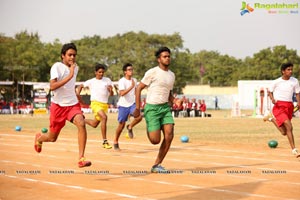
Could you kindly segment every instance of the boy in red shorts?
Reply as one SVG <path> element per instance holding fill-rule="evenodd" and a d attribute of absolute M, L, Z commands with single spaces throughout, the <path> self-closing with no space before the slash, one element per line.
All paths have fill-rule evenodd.
<path fill-rule="evenodd" d="M 269 96 L 274 106 L 272 111 L 274 116 L 270 115 L 264 117 L 264 121 L 271 121 L 281 133 L 282 135 L 287 136 L 289 142 L 292 150 L 292 154 L 296 155 L 296 157 L 300 157 L 300 155 L 295 145 L 293 133 L 293 127 L 291 121 L 293 114 L 294 107 L 292 98 L 294 93 L 296 94 L 297 105 L 299 106 L 300 102 L 299 95 L 300 89 L 298 80 L 292 76 L 293 70 L 293 63 L 285 63 L 287 64 L 282 64 L 281 68 L 281 72 L 282 76 L 272 82 L 270 89 Z"/>
<path fill-rule="evenodd" d="M 84 155 L 87 137 L 86 127 L 84 119 L 78 99 L 76 95 L 75 90 L 76 77 L 78 73 L 78 67 L 75 62 L 77 53 L 77 49 L 74 43 L 69 43 L 62 46 L 61 55 L 62 62 L 57 62 L 51 67 L 50 76 L 50 88 L 53 93 L 51 101 L 50 112 L 50 131 L 45 134 L 38 133 L 35 137 L 34 147 L 37 152 L 40 153 L 42 149 L 42 142 L 55 142 L 62 128 L 64 127 L 67 120 L 74 124 L 78 130 L 79 158 L 78 167 L 86 167 L 91 165 L 91 162 L 85 160 Z"/>

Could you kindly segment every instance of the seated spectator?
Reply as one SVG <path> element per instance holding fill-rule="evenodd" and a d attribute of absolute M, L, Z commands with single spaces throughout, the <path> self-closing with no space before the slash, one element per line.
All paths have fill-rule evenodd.
<path fill-rule="evenodd" d="M 14 114 L 14 102 L 12 100 L 9 104 L 10 108 L 10 113 L 13 114 Z"/>
<path fill-rule="evenodd" d="M 189 99 L 190 98 L 186 98 L 185 103 L 186 110 L 187 114 L 187 117 L 190 117 L 190 113 L 192 109 L 192 104 Z"/>
<path fill-rule="evenodd" d="M 186 98 L 182 98 L 182 101 L 183 111 L 186 111 L 187 112 L 188 103 Z"/>
<path fill-rule="evenodd" d="M 144 112 L 144 108 L 146 104 L 146 98 L 143 98 L 141 104 L 140 108 L 141 112 Z"/>
<path fill-rule="evenodd" d="M 174 103 L 173 102 L 172 111 L 174 113 L 174 117 L 178 117 L 180 111 L 183 111 L 183 103 L 181 99 L 176 99 Z"/>
<path fill-rule="evenodd" d="M 206 112 L 205 114 L 206 110 L 206 106 L 205 101 L 203 98 L 200 102 L 200 105 L 201 117 L 205 117 L 206 116 Z"/>
<path fill-rule="evenodd" d="M 199 116 L 199 112 L 197 108 L 198 105 L 195 98 L 192 98 L 191 103 L 191 109 L 190 116 L 197 117 L 195 116 Z"/>

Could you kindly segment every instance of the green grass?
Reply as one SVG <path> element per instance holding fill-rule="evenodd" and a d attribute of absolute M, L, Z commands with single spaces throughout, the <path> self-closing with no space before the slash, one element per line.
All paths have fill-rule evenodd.
<path fill-rule="evenodd" d="M 264 144 L 265 145 L 270 139 L 276 139 L 281 144 L 288 145 L 287 138 L 282 136 L 272 124 L 268 122 L 263 122 L 261 118 L 255 118 L 251 117 L 252 110 L 241 111 L 244 117 L 231 117 L 231 110 L 210 110 L 207 112 L 213 115 L 209 118 L 175 118 L 175 140 L 179 141 L 180 136 L 185 135 L 189 136 L 192 143 L 199 144 L 214 144 L 218 143 L 227 145 L 236 144 L 240 145 L 244 144 L 252 146 Z M 40 131 L 44 127 L 48 128 L 49 120 L 49 115 L 37 115 L 33 116 L 27 115 L 0 115 L 0 133 L 9 133 L 15 131 L 15 126 L 20 125 L 24 134 L 32 134 Z M 117 114 L 108 114 L 107 134 L 109 139 L 112 140 L 114 136 L 117 123 Z M 300 132 L 299 119 L 294 117 L 293 122 L 296 146 L 300 141 Z M 143 120 L 140 124 L 135 127 L 134 131 L 139 138 L 143 137 L 147 140 L 145 133 L 145 121 Z M 77 132 L 76 128 L 68 122 L 63 129 L 62 134 L 73 134 Z M 88 127 L 88 135 L 95 135 L 100 137 L 100 128 L 93 129 L 95 128 Z M 87 114 L 85 118 L 92 118 L 93 114 Z"/>

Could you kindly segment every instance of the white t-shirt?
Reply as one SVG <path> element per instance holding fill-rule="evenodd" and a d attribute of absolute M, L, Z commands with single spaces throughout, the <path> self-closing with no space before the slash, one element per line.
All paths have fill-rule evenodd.
<path fill-rule="evenodd" d="M 173 88 L 175 80 L 175 75 L 171 70 L 165 71 L 161 69 L 157 66 L 148 70 L 145 74 L 141 82 L 148 86 L 148 90 L 147 95 L 146 102 L 150 104 L 161 104 L 166 103 L 170 100 L 168 100 L 170 92 Z"/>
<path fill-rule="evenodd" d="M 296 78 L 292 77 L 291 76 L 289 80 L 285 80 L 281 77 L 277 79 L 276 79 L 271 83 L 270 92 L 273 92 L 274 99 L 277 100 L 282 101 L 293 102 L 293 93 L 299 93 L 300 89 L 298 80 Z"/>
<path fill-rule="evenodd" d="M 118 106 L 127 107 L 129 107 L 135 103 L 135 89 L 137 85 L 137 80 L 134 78 L 133 78 L 129 80 L 124 77 L 123 77 L 119 80 L 118 84 L 119 90 L 125 90 L 131 87 L 132 83 L 132 79 L 133 79 L 135 83 L 135 87 L 134 87 L 125 95 L 120 97 L 118 101 Z"/>
<path fill-rule="evenodd" d="M 52 91 L 53 93 L 53 97 L 52 95 L 51 101 L 61 106 L 70 106 L 74 105 L 78 103 L 78 100 L 76 96 L 75 89 L 76 78 L 78 73 L 78 66 L 76 66 L 74 72 L 74 74 L 71 80 L 70 80 L 64 85 L 57 89 Z M 68 76 L 70 72 L 69 67 L 64 64 L 61 62 L 57 62 L 51 67 L 50 74 L 50 80 L 57 79 L 58 82 Z"/>
<path fill-rule="evenodd" d="M 110 78 L 104 77 L 101 78 L 103 79 L 99 79 L 93 78 L 88 80 L 83 83 L 84 87 L 89 87 L 91 94 L 90 99 L 91 101 L 95 101 L 103 103 L 108 103 L 108 100 L 110 93 L 107 88 L 109 87 L 107 86 L 112 86 L 112 82 Z"/>

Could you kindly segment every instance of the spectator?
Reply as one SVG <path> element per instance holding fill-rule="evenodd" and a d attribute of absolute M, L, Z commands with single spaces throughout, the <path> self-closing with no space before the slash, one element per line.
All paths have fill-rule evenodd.
<path fill-rule="evenodd" d="M 195 98 L 192 98 L 191 103 L 191 109 L 192 113 L 191 111 L 191 116 L 195 117 L 198 116 L 199 116 L 199 111 L 197 109 L 197 103 Z"/>
<path fill-rule="evenodd" d="M 185 102 L 186 106 L 187 116 L 190 117 L 190 113 L 192 110 L 192 102 L 190 102 L 189 98 L 186 98 L 186 104 Z"/>
<path fill-rule="evenodd" d="M 13 114 L 14 114 L 14 102 L 12 100 L 9 105 L 10 107 L 10 113 Z"/>
<path fill-rule="evenodd" d="M 200 102 L 200 105 L 201 117 L 205 117 L 206 115 L 205 111 L 206 113 L 206 107 L 205 100 L 202 99 Z"/>
<path fill-rule="evenodd" d="M 144 108 L 146 104 L 146 98 L 143 98 L 141 104 L 141 109 L 140 107 L 142 114 L 144 112 Z"/>
<path fill-rule="evenodd" d="M 183 103 L 181 99 L 176 99 L 174 103 L 173 102 L 172 112 L 174 113 L 174 117 L 178 117 L 179 116 L 179 112 L 182 111 L 183 111 Z"/>
<path fill-rule="evenodd" d="M 218 103 L 218 97 L 216 95 L 214 99 L 215 105 L 215 110 L 219 110 Z"/>

